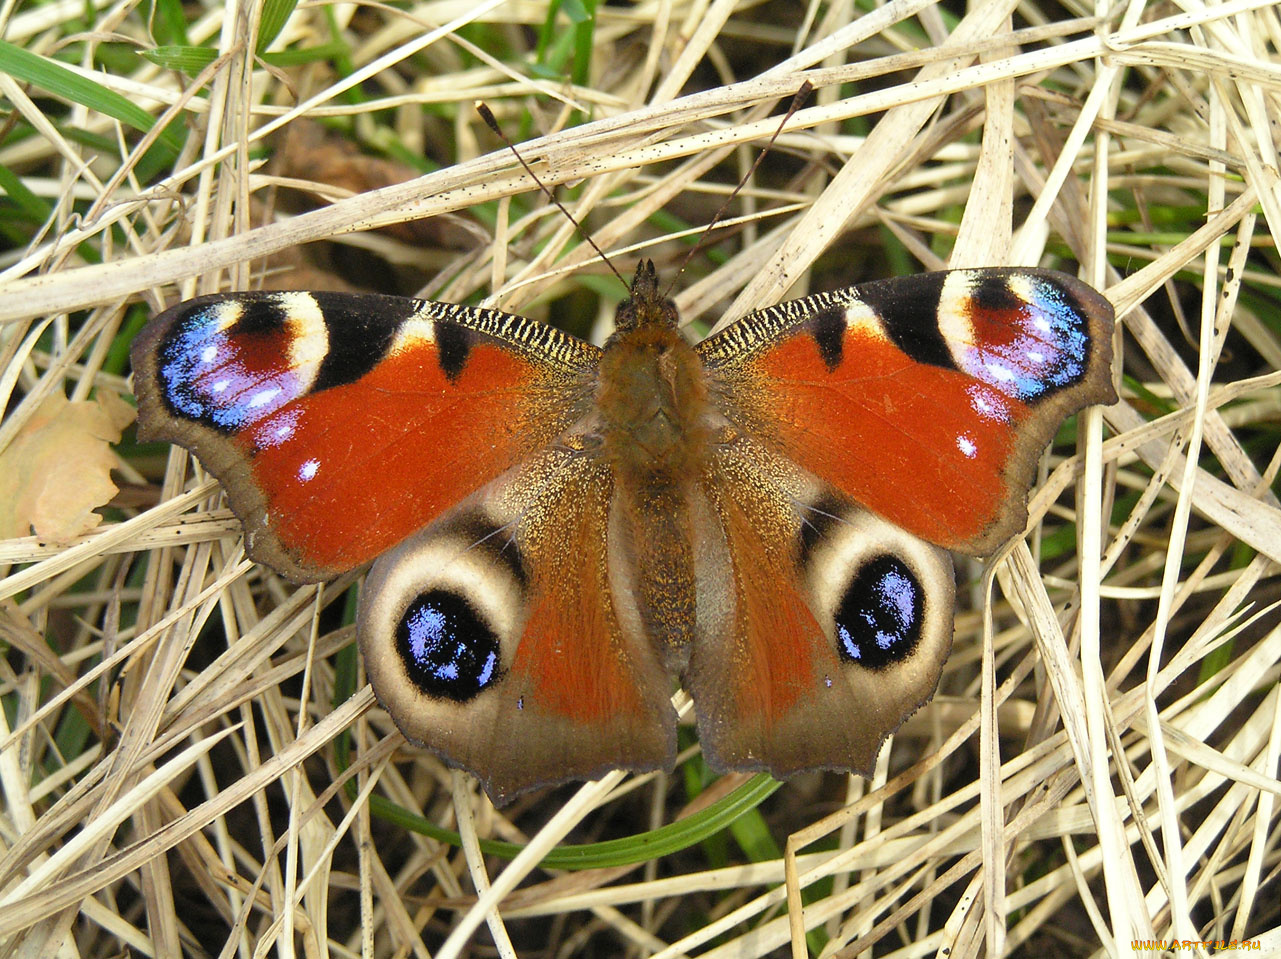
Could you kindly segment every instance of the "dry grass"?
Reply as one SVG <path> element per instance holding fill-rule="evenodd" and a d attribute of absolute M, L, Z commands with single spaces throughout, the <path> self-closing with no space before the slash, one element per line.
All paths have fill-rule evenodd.
<path fill-rule="evenodd" d="M 219 3 L 188 10 L 190 37 L 224 53 L 198 78 L 96 50 L 152 46 L 144 7 L 119 3 L 86 33 L 81 2 L 4 11 L 7 41 L 47 57 L 69 49 L 94 79 L 152 115 L 177 115 L 180 151 L 142 183 L 133 177 L 149 143 L 99 111 L 52 100 L 41 86 L 0 72 L 6 125 L 0 159 L 42 205 L 9 194 L 0 272 L 0 351 L 5 412 L 0 449 L 12 444 L 48 396 L 129 395 L 122 349 L 149 309 L 198 291 L 248 287 L 269 256 L 343 234 L 393 260 L 443 265 L 428 293 L 545 313 L 594 282 L 602 267 L 481 126 L 470 105 L 484 97 L 539 169 L 626 269 L 638 252 L 676 263 L 675 217 L 697 229 L 779 122 L 768 114 L 808 76 L 817 88 L 731 213 L 751 215 L 691 269 L 678 300 L 686 317 L 730 317 L 827 280 L 850 283 L 905 268 L 1073 262 L 1117 304 L 1119 405 L 1079 416 L 1075 447 L 1058 445 L 1032 507 L 1039 524 L 994 567 L 963 566 L 956 644 L 938 697 L 899 732 L 872 782 L 813 776 L 792 781 L 701 845 L 648 858 L 635 842 L 594 870 L 557 874 L 538 865 L 550 848 L 637 835 L 730 791 L 690 758 L 675 777 L 603 782 L 534 796 L 498 813 L 462 778 L 405 745 L 365 688 L 355 694 L 349 605 L 355 578 L 298 590 L 243 559 L 237 526 L 186 454 L 122 445 L 116 476 L 123 487 L 100 528 L 58 544 L 23 535 L 0 542 L 0 723 L 0 955 L 463 955 L 805 956 L 1148 955 L 1133 940 L 1254 940 L 1262 954 L 1281 954 L 1278 829 L 1281 509 L 1275 496 L 1281 352 L 1277 259 L 1281 19 L 1266 2 L 1129 6 L 1098 20 L 1056 8 L 981 2 L 960 20 L 928 3 L 893 2 L 858 20 L 852 6 L 712 3 L 602 7 L 587 37 L 595 65 L 579 84 L 534 78 L 525 48 L 547 15 L 543 3 L 417 3 L 403 10 L 317 6 L 296 10 L 271 49 L 306 49 L 332 40 L 330 16 L 349 46 L 344 81 L 327 62 L 267 70 L 245 53 L 254 28 Z M 283 180 L 257 153 L 302 118 L 324 118 L 368 148 L 439 165 L 419 179 L 356 195 L 317 184 L 334 203 L 292 216 L 250 211 Z M 487 236 L 454 250 L 412 250 L 369 227 L 447 213 Z M 394 804 L 463 834 L 461 849 L 382 817 Z M 476 836 L 529 843 L 513 861 L 481 853 Z"/>

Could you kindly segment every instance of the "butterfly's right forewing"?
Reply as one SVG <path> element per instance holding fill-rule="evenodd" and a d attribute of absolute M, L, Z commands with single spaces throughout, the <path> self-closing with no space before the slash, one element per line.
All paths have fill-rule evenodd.
<path fill-rule="evenodd" d="M 1036 460 L 1066 417 L 1088 405 L 1116 401 L 1111 381 L 1112 306 L 1104 297 L 1077 279 L 1055 271 L 1005 268 L 918 274 L 809 297 L 752 314 L 697 346 L 715 383 L 714 396 L 718 408 L 735 425 L 885 519 L 936 544 L 973 555 L 988 555 L 1023 529 Z"/>

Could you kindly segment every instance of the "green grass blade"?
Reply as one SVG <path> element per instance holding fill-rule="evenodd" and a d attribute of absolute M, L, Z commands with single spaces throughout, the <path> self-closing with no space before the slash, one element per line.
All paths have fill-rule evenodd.
<path fill-rule="evenodd" d="M 603 868 L 644 862 L 688 848 L 724 829 L 743 815 L 753 810 L 782 784 L 765 774 L 758 774 L 722 799 L 694 815 L 649 831 L 620 839 L 577 845 L 563 845 L 551 851 L 542 861 L 542 867 L 572 870 Z M 371 795 L 370 810 L 375 816 L 450 845 L 460 846 L 459 835 L 378 795 Z M 491 840 L 481 840 L 480 845 L 484 853 L 507 859 L 514 858 L 524 847 L 518 844 Z M 349 793 L 354 789 L 354 782 L 349 784 Z"/>
<path fill-rule="evenodd" d="M 218 52 L 208 47 L 184 45 L 164 45 L 141 51 L 140 55 L 151 62 L 166 69 L 178 71 L 188 75 L 196 75 L 216 59 Z"/>
<path fill-rule="evenodd" d="M 43 223 L 51 214 L 52 208 L 48 203 L 29 190 L 19 177 L 7 167 L 0 165 L 0 192 L 6 196 L 35 223 Z"/>
<path fill-rule="evenodd" d="M 186 19 L 182 7 L 181 0 L 155 0 L 148 18 L 148 23 L 153 39 L 162 44 L 186 44 L 188 40 Z"/>
<path fill-rule="evenodd" d="M 190 76 L 196 75 L 216 59 L 217 51 L 209 47 L 186 45 L 164 45 L 141 51 L 141 56 L 166 69 L 178 71 Z M 340 42 L 332 41 L 313 46 L 272 52 L 261 55 L 261 59 L 272 66 L 286 68 L 313 62 L 328 61 L 347 53 L 347 47 Z"/>
<path fill-rule="evenodd" d="M 297 0 L 265 0 L 258 26 L 258 33 L 256 50 L 260 55 L 275 40 L 293 12 L 297 4 Z"/>
<path fill-rule="evenodd" d="M 0 71 L 62 100 L 75 103 L 114 119 L 140 132 L 150 132 L 156 119 L 125 97 L 87 78 L 68 69 L 55 61 L 32 53 L 5 41 L 0 41 Z M 170 126 L 160 134 L 159 141 L 175 153 L 181 149 L 182 141 L 177 130 Z"/>

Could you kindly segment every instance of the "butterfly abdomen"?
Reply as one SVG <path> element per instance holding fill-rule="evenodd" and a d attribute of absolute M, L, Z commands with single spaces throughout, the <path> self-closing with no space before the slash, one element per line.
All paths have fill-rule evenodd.
<path fill-rule="evenodd" d="M 616 586 L 616 602 L 628 609 L 623 615 L 634 617 L 633 628 L 646 637 L 669 671 L 679 672 L 687 661 L 689 645 L 696 633 L 698 576 L 691 520 L 691 486 L 685 482 L 617 486 L 611 508 L 609 536 L 611 553 L 609 562 Z"/>
<path fill-rule="evenodd" d="M 601 427 L 601 455 L 614 476 L 615 498 L 611 513 L 612 565 L 621 569 L 637 628 L 660 650 L 664 659 L 678 668 L 695 633 L 696 575 L 690 510 L 695 478 L 702 474 L 710 440 L 708 396 L 702 362 L 673 324 L 646 322 L 617 333 L 606 346 L 600 368 L 596 403 Z"/>

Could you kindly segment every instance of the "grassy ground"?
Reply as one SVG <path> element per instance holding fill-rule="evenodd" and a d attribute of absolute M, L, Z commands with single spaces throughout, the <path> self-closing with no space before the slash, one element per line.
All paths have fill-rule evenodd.
<path fill-rule="evenodd" d="M 234 5 L 56 3 L 0 10 L 0 390 L 0 644 L 0 955 L 146 955 L 685 956 L 1152 955 L 1135 940 L 1244 940 L 1281 953 L 1277 568 L 1281 316 L 1277 258 L 1281 18 L 1266 2 L 1105 7 L 923 4 L 653 3 L 604 7 L 518 2 L 265 6 L 246 21 Z M 692 747 L 674 774 L 543 791 L 496 812 L 467 779 L 405 744 L 365 688 L 351 641 L 356 576 L 299 589 L 244 559 L 238 528 L 213 484 L 185 454 L 131 440 L 128 342 L 157 308 L 195 293 L 255 286 L 364 286 L 528 312 L 600 340 L 623 290 L 478 119 L 481 98 L 624 273 L 644 254 L 669 275 L 757 155 L 803 75 L 816 87 L 729 211 L 730 224 L 687 268 L 676 299 L 697 334 L 749 309 L 813 290 L 945 265 L 1051 265 L 1078 271 L 1116 304 L 1119 405 L 1077 416 L 1046 458 L 1031 533 L 995 565 L 961 564 L 956 642 L 937 697 L 898 732 L 872 780 L 813 774 L 784 784 L 710 775 Z"/>

